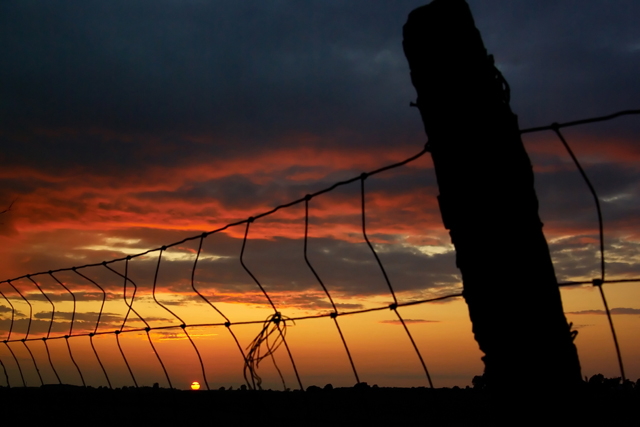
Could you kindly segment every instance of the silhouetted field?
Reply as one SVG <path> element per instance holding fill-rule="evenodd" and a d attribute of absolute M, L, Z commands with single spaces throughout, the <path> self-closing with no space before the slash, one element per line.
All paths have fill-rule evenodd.
<path fill-rule="evenodd" d="M 547 423 L 567 422 L 571 425 L 637 426 L 639 421 L 640 390 L 633 388 L 588 388 L 569 395 L 556 394 L 551 388 L 548 392 L 533 392 L 523 387 L 517 387 L 505 393 L 492 393 L 475 389 L 380 388 L 361 385 L 351 388 L 327 388 L 311 387 L 304 391 L 258 391 L 238 390 L 186 391 L 147 387 L 115 389 L 50 385 L 37 388 L 0 388 L 0 400 L 5 415 L 30 424 L 34 421 L 94 425 L 281 425 L 320 426 L 365 425 L 445 425 L 449 426 L 536 425 Z"/>

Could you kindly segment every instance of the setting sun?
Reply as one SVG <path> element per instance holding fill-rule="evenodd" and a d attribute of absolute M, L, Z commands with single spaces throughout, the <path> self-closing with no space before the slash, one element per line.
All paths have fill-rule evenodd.
<path fill-rule="evenodd" d="M 200 389 L 200 385 L 199 382 L 195 381 L 193 383 L 192 381 L 191 388 L 193 390 L 198 390 Z"/>

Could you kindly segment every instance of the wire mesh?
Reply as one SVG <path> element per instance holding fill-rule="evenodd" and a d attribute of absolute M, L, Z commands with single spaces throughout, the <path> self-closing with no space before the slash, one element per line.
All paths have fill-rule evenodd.
<path fill-rule="evenodd" d="M 383 264 L 367 234 L 366 225 L 365 182 L 369 177 L 409 164 L 429 152 L 428 142 L 420 152 L 407 159 L 334 184 L 326 188 L 252 217 L 226 225 L 218 229 L 185 238 L 180 241 L 124 257 L 95 263 L 29 274 L 0 282 L 11 287 L 29 307 L 29 316 L 26 334 L 22 339 L 12 338 L 16 309 L 10 298 L 0 291 L 1 295 L 10 307 L 11 318 L 7 335 L 3 342 L 12 356 L 20 376 L 22 385 L 27 386 L 21 365 L 11 346 L 20 343 L 27 349 L 41 385 L 45 383 L 31 348 L 26 344 L 42 340 L 51 369 L 60 385 L 62 381 L 53 363 L 48 345 L 51 341 L 64 339 L 70 359 L 77 371 L 82 383 L 86 386 L 84 375 L 74 357 L 69 340 L 88 337 L 93 353 L 110 388 L 112 383 L 92 339 L 97 336 L 115 335 L 117 347 L 134 385 L 138 386 L 133 370 L 120 343 L 121 334 L 144 333 L 170 387 L 174 388 L 168 372 L 149 332 L 177 329 L 185 335 L 197 356 L 205 385 L 209 390 L 209 384 L 200 350 L 188 332 L 188 328 L 224 327 L 229 332 L 242 357 L 244 382 L 249 389 L 261 389 L 262 378 L 257 374 L 260 362 L 267 358 L 271 360 L 281 380 L 283 388 L 287 389 L 285 379 L 274 357 L 276 350 L 283 344 L 296 377 L 298 388 L 303 389 L 301 378 L 286 338 L 287 326 L 296 322 L 312 319 L 328 318 L 334 323 L 356 381 L 360 384 L 360 378 L 346 339 L 337 318 L 391 309 L 397 317 L 409 339 L 422 367 L 429 387 L 434 387 L 427 365 L 399 309 L 412 306 L 442 301 L 462 297 L 460 292 L 437 297 L 407 301 L 399 301 Z M 378 266 L 393 300 L 392 304 L 362 309 L 339 311 L 333 296 L 308 258 L 309 210 L 311 201 L 340 187 L 360 182 L 360 214 L 362 235 Z M 283 315 L 264 286 L 244 260 L 251 224 L 276 212 L 304 203 L 304 261 L 333 308 L 327 313 L 293 317 Z M 195 287 L 195 280 L 204 240 L 209 236 L 245 224 L 244 236 L 238 261 L 257 286 L 273 311 L 265 320 L 252 319 L 233 322 L 208 298 Z M 155 296 L 163 254 L 169 249 L 191 241 L 199 242 L 190 276 L 190 287 L 200 300 L 205 302 L 222 321 L 189 325 Z M 606 280 L 606 270 L 603 220 L 598 196 L 586 173 L 561 132 L 563 128 L 604 121 L 627 115 L 639 115 L 640 110 L 627 110 L 605 116 L 520 130 L 522 134 L 545 131 L 553 131 L 566 149 L 593 197 L 597 213 L 599 230 L 600 277 L 589 281 L 559 282 L 560 287 L 595 285 L 599 290 L 608 319 L 622 379 L 626 380 L 622 358 L 611 314 L 603 288 L 605 284 L 640 282 L 640 278 Z M 153 279 L 152 296 L 155 304 L 175 318 L 181 324 L 152 327 L 134 307 L 138 285 L 130 278 L 129 261 L 158 251 L 158 256 Z M 65 272 L 72 272 L 101 291 L 101 306 L 92 332 L 73 332 L 76 315 L 76 294 L 55 275 Z M 104 287 L 89 276 L 88 271 L 104 266 L 112 274 L 123 280 L 123 300 L 127 308 L 122 325 L 116 331 L 100 331 L 99 327 L 107 297 Z M 41 284 L 45 276 L 49 276 L 71 296 L 73 304 L 68 334 L 51 336 L 56 311 L 56 304 L 44 290 Z M 29 280 L 51 306 L 48 329 L 43 337 L 29 337 L 34 316 L 32 305 L 13 283 L 22 279 Z M 256 325 L 261 327 L 257 337 L 244 349 L 231 327 L 240 325 Z M 144 324 L 143 328 L 125 328 L 132 312 Z M 1 359 L 6 386 L 11 387 L 9 371 Z M 124 262 L 124 274 L 117 271 L 116 266 Z M 132 286 L 133 290 L 129 300 L 126 290 Z"/>

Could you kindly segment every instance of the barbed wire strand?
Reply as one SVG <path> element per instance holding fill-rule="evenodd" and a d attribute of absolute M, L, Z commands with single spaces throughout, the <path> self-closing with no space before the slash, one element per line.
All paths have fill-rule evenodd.
<path fill-rule="evenodd" d="M 601 278 L 593 281 L 594 286 L 597 286 L 600 292 L 606 312 L 614 342 L 620 371 L 623 384 L 626 379 L 620 350 L 615 329 L 611 315 L 602 286 L 605 279 L 605 257 L 604 234 L 603 221 L 601 208 L 598 196 L 592 184 L 583 168 L 564 137 L 560 130 L 560 125 L 556 123 L 551 125 L 553 130 L 560 140 L 569 154 L 580 173 L 589 190 L 593 197 L 597 213 L 599 233 L 600 253 L 600 262 Z"/>
<path fill-rule="evenodd" d="M 105 368 L 98 354 L 93 342 L 93 338 L 97 332 L 104 307 L 106 299 L 106 292 L 98 283 L 91 279 L 80 273 L 75 269 L 73 269 L 73 272 L 87 280 L 100 289 L 103 295 L 101 306 L 98 315 L 95 327 L 93 333 L 89 333 L 90 343 L 93 351 L 104 375 L 110 389 L 113 389 L 111 382 L 108 376 Z"/>
<path fill-rule="evenodd" d="M 62 384 L 61 380 L 54 366 L 48 346 L 47 341 L 50 335 L 54 320 L 55 312 L 55 305 L 51 299 L 45 293 L 37 282 L 32 279 L 30 275 L 27 275 L 27 279 L 31 281 L 52 306 L 51 313 L 51 317 L 48 330 L 46 336 L 42 338 L 47 354 L 51 369 L 54 373 L 59 384 Z"/>
<path fill-rule="evenodd" d="M 305 223 L 304 246 L 304 258 L 306 263 L 321 286 L 332 306 L 334 315 L 331 317 L 337 329 L 346 352 L 357 383 L 361 383 L 350 352 L 343 334 L 337 320 L 337 314 L 338 312 L 337 307 L 324 283 L 320 278 L 316 271 L 311 264 L 308 258 L 307 250 L 308 246 L 308 234 L 309 212 L 309 202 L 312 196 L 308 195 L 305 198 Z"/>
<path fill-rule="evenodd" d="M 29 319 L 25 336 L 21 341 L 28 352 L 31 358 L 35 368 L 37 374 L 42 386 L 44 384 L 40 372 L 33 354 L 28 346 L 27 347 L 26 340 L 28 338 L 32 322 L 33 312 L 33 308 L 31 304 L 28 300 L 17 288 L 10 280 L 8 283 L 29 306 Z"/>
<path fill-rule="evenodd" d="M 368 237 L 366 231 L 366 221 L 365 198 L 365 181 L 368 176 L 365 172 L 361 176 L 361 214 L 362 230 L 363 236 L 367 244 L 374 256 L 387 284 L 394 301 L 395 302 L 388 307 L 394 311 L 400 321 L 406 332 L 420 361 L 428 380 L 429 384 L 432 389 L 434 388 L 431 378 L 423 358 L 407 326 L 397 309 L 398 305 L 398 301 L 393 288 L 383 265 Z"/>
<path fill-rule="evenodd" d="M 193 291 L 221 316 L 226 320 L 224 325 L 231 335 L 239 350 L 244 361 L 245 368 L 243 372 L 246 384 L 251 389 L 255 389 L 255 383 L 253 383 L 253 388 L 246 376 L 246 368 L 248 365 L 246 356 L 243 349 L 234 333 L 230 328 L 231 324 L 230 320 L 202 294 L 198 290 L 195 286 L 195 272 L 202 248 L 203 242 L 207 235 L 206 233 L 202 233 L 200 240 L 198 249 L 192 270 L 191 279 L 191 284 Z M 205 383 L 206 381 L 206 377 L 203 370 L 203 376 L 205 376 Z"/>
<path fill-rule="evenodd" d="M 68 340 L 72 334 L 73 326 L 75 318 L 76 306 L 76 301 L 75 294 L 56 277 L 54 276 L 52 272 L 49 272 L 49 275 L 68 292 L 72 296 L 73 302 L 73 308 L 70 326 L 69 334 L 65 336 L 65 339 L 69 354 L 71 360 L 75 366 L 81 379 L 82 384 L 86 387 L 85 381 L 79 366 L 75 360 L 72 353 L 69 341 Z"/>
<path fill-rule="evenodd" d="M 26 384 L 21 367 L 18 360 L 13 351 L 9 345 L 11 335 L 14 322 L 15 310 L 13 305 L 5 295 L 5 294 L 0 291 L 0 295 L 2 295 L 5 300 L 9 303 L 12 312 L 10 326 L 7 337 L 4 341 L 4 343 L 10 352 L 14 359 L 18 368 L 21 379 L 24 387 L 26 387 Z"/>

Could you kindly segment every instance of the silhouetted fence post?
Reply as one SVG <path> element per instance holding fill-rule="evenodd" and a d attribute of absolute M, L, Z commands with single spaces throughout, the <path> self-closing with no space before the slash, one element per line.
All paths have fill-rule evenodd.
<path fill-rule="evenodd" d="M 465 0 L 435 0 L 430 4 L 412 11 L 404 28 L 404 50 L 411 69 L 411 78 L 418 95 L 417 102 L 428 138 L 440 192 L 439 200 L 442 217 L 456 250 L 456 263 L 462 274 L 464 289 L 463 294 L 468 306 L 474 334 L 484 356 L 486 382 L 490 386 L 533 386 L 537 383 L 554 388 L 576 385 L 581 381 L 580 365 L 569 327 L 565 317 L 555 274 L 539 216 L 531 163 L 521 141 L 517 119 L 510 109 L 508 85 L 494 66 L 492 57 L 488 55 Z"/>

